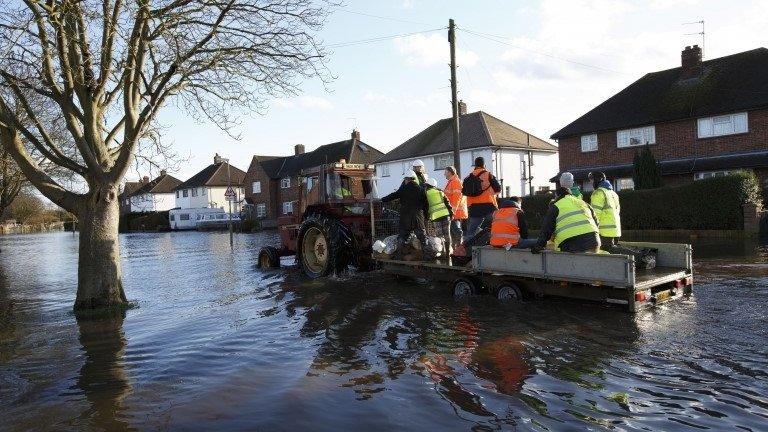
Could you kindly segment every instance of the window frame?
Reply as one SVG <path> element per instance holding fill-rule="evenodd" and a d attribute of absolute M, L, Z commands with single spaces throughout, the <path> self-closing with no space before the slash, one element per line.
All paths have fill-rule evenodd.
<path fill-rule="evenodd" d="M 264 218 L 267 216 L 266 205 L 265 203 L 257 203 L 256 206 L 256 217 L 259 218 Z"/>
<path fill-rule="evenodd" d="M 285 177 L 280 179 L 280 185 L 281 189 L 287 189 L 291 187 L 291 178 L 289 177 Z"/>
<path fill-rule="evenodd" d="M 198 188 L 196 187 L 191 189 L 191 197 L 195 197 L 198 196 Z"/>
<path fill-rule="evenodd" d="M 635 189 L 634 180 L 632 177 L 623 177 L 621 178 L 616 178 L 614 181 L 614 187 L 616 191 L 617 192 L 625 190 L 633 190 Z M 619 183 L 623 181 L 628 181 L 632 183 L 632 187 L 630 188 L 622 188 Z"/>
<path fill-rule="evenodd" d="M 698 139 L 705 139 L 726 136 L 744 134 L 749 133 L 749 113 L 746 111 L 742 112 L 738 112 L 713 116 L 703 117 L 697 118 L 696 125 Z M 715 133 L 715 120 L 725 118 L 727 117 L 731 126 L 731 131 L 724 133 Z M 743 116 L 743 130 L 737 130 L 737 123 L 736 118 Z M 705 135 L 702 135 L 702 124 L 705 122 L 709 122 L 708 126 L 709 130 Z"/>
<path fill-rule="evenodd" d="M 382 164 L 376 166 L 378 167 L 376 168 L 381 167 L 381 177 L 389 177 L 390 175 L 390 164 L 386 163 Z"/>
<path fill-rule="evenodd" d="M 616 135 L 616 142 L 617 148 L 632 148 L 641 147 L 645 145 L 656 145 L 656 140 L 655 125 L 648 125 L 650 126 L 645 126 L 627 129 L 617 130 Z M 638 144 L 631 144 L 632 136 L 632 132 L 641 131 L 642 137 L 644 140 L 646 130 L 650 131 L 652 135 L 652 142 L 641 142 Z M 621 134 L 627 134 L 626 144 L 623 145 L 622 142 Z"/>
<path fill-rule="evenodd" d="M 434 171 L 443 171 L 447 167 L 452 165 L 452 153 L 447 153 L 433 156 Z M 439 161 L 444 161 L 440 163 Z"/>
<path fill-rule="evenodd" d="M 185 198 L 189 197 L 189 189 L 184 189 L 182 192 L 182 197 Z"/>
<path fill-rule="evenodd" d="M 594 133 L 595 134 L 591 134 L 581 135 L 580 140 L 581 152 L 583 153 L 594 152 L 598 151 L 599 145 L 599 141 L 598 134 Z M 585 138 L 592 138 L 593 136 L 594 138 L 594 148 L 591 148 L 585 149 Z M 590 143 L 588 144 L 591 144 L 591 139 L 590 139 Z"/>
<path fill-rule="evenodd" d="M 252 194 L 260 194 L 261 192 L 261 182 L 259 181 L 253 181 L 252 184 Z"/>
<path fill-rule="evenodd" d="M 282 205 L 283 214 L 286 215 L 293 213 L 293 201 L 285 201 L 287 202 L 283 202 Z M 290 208 L 290 210 L 288 211 L 286 211 L 286 207 Z"/>
<path fill-rule="evenodd" d="M 706 171 L 698 172 L 694 173 L 694 181 L 706 180 L 710 178 L 723 177 L 734 174 L 742 170 L 738 169 L 724 169 L 720 170 Z"/>

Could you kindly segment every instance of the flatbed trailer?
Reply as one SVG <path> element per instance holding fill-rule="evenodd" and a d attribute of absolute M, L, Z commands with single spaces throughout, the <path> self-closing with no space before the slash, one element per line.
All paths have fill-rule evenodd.
<path fill-rule="evenodd" d="M 385 273 L 413 277 L 419 277 L 452 284 L 455 296 L 465 296 L 483 293 L 489 293 L 504 301 L 520 300 L 526 297 L 558 297 L 593 301 L 620 306 L 633 313 L 668 300 L 681 298 L 692 292 L 692 247 L 687 244 L 636 242 L 622 242 L 623 246 L 634 248 L 652 248 L 658 250 L 655 268 L 650 270 L 638 269 L 633 256 L 614 254 L 569 253 L 546 250 L 539 254 L 533 254 L 527 249 L 513 249 L 509 250 L 489 246 L 473 248 L 471 262 L 464 266 L 454 266 L 438 263 L 377 259 Z"/>

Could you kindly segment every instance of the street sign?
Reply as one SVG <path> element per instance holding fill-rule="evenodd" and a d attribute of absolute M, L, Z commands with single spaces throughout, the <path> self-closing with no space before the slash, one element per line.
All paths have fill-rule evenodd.
<path fill-rule="evenodd" d="M 236 201 L 236 193 L 232 186 L 229 186 L 226 191 L 224 195 L 228 201 Z"/>

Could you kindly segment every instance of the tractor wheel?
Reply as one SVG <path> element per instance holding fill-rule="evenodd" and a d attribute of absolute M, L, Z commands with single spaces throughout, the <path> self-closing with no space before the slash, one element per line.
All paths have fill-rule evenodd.
<path fill-rule="evenodd" d="M 351 236 L 345 226 L 336 219 L 322 216 L 312 215 L 304 220 L 299 230 L 297 246 L 297 260 L 305 274 L 311 278 L 317 278 L 345 271 L 350 261 L 351 245 Z"/>
<path fill-rule="evenodd" d="M 280 259 L 278 250 L 272 246 L 267 246 L 263 247 L 259 253 L 258 258 L 257 267 L 261 269 L 280 268 Z"/>
<path fill-rule="evenodd" d="M 495 291 L 495 295 L 499 301 L 508 303 L 519 302 L 523 300 L 523 293 L 521 289 L 515 284 L 511 282 L 503 282 L 496 287 Z"/>
<path fill-rule="evenodd" d="M 479 286 L 475 280 L 471 278 L 466 278 L 462 277 L 457 279 L 453 283 L 453 290 L 454 298 L 459 299 L 468 298 L 478 294 Z"/>

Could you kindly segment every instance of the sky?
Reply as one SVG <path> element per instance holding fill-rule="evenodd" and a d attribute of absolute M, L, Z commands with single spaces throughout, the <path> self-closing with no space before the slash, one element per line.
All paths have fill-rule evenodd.
<path fill-rule="evenodd" d="M 334 8 L 318 38 L 328 45 L 380 38 L 374 42 L 351 44 L 329 48 L 328 66 L 335 79 L 325 85 L 315 78 L 301 82 L 299 96 L 268 101 L 265 112 L 241 117 L 234 139 L 209 122 L 199 122 L 170 104 L 161 114 L 164 141 L 171 145 L 182 161 L 169 172 L 183 181 L 212 162 L 214 153 L 230 158 L 232 164 L 246 171 L 253 155 L 292 155 L 294 144 L 304 144 L 308 151 L 324 144 L 348 139 L 353 128 L 360 130 L 362 141 L 386 153 L 434 122 L 451 116 L 447 31 L 448 18 L 453 18 L 457 24 L 459 98 L 466 102 L 469 112 L 481 110 L 544 139 L 647 73 L 679 66 L 681 50 L 687 45 L 702 44 L 700 24 L 683 24 L 705 20 L 705 60 L 768 45 L 768 1 L 728 1 L 666 0 L 634 1 L 584 0 L 506 1 L 348 0 L 343 6 Z M 127 180 L 158 173 L 130 171 Z"/>

